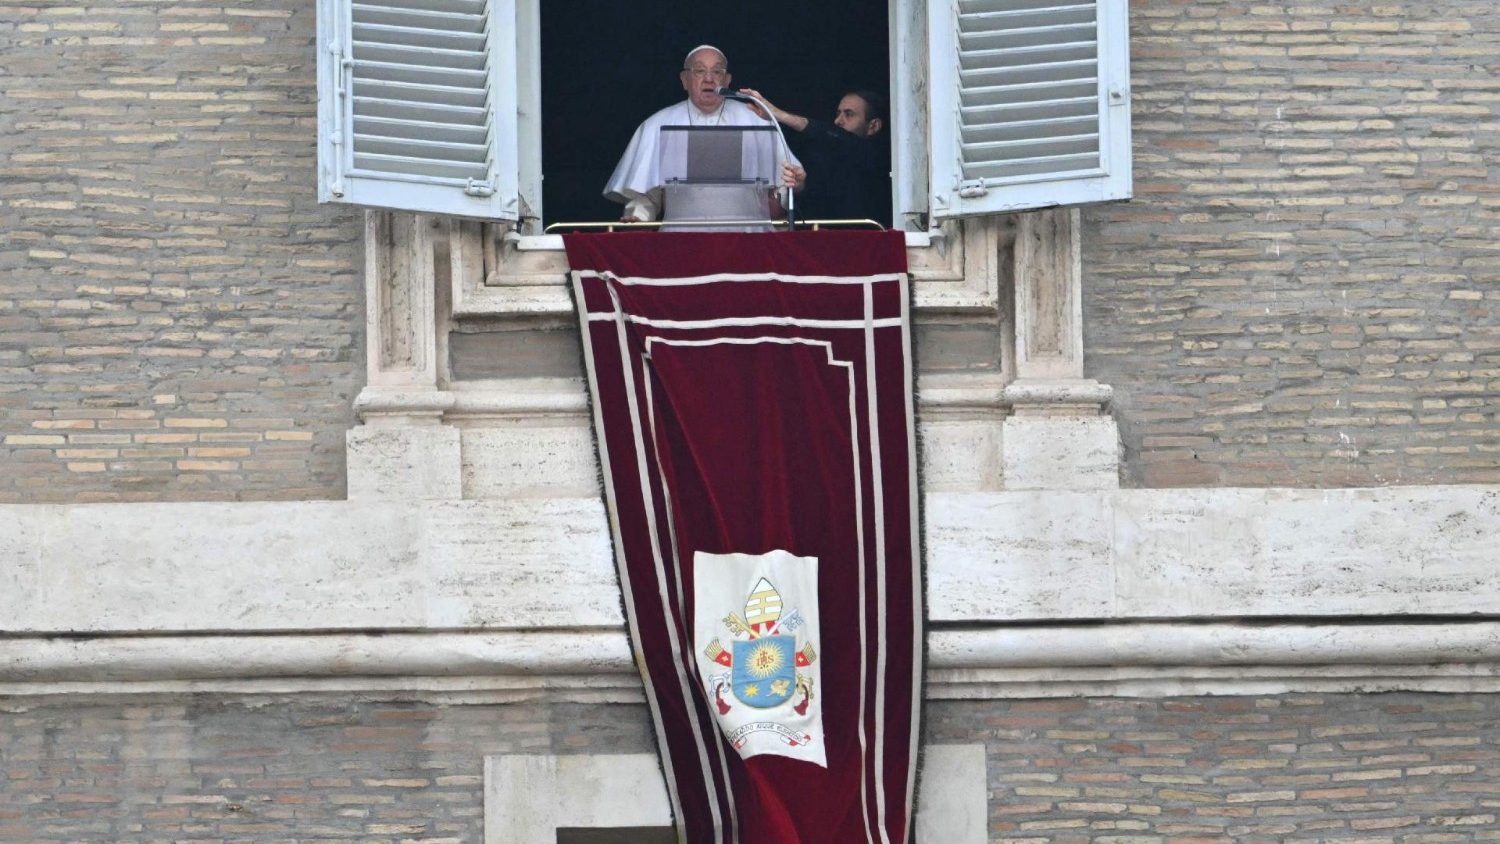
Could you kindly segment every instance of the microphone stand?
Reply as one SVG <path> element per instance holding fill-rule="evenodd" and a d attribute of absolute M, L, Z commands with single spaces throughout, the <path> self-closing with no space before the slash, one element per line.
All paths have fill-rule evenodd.
<path fill-rule="evenodd" d="M 784 153 L 784 161 L 789 161 L 791 157 L 790 149 L 779 121 L 775 119 L 769 104 L 741 91 L 720 86 L 715 93 L 723 97 L 744 102 L 752 102 L 760 106 L 764 111 L 767 119 L 776 130 Z M 787 185 L 787 200 L 785 208 L 789 231 L 795 231 L 796 225 L 794 196 L 795 188 Z M 779 172 L 773 176 L 773 185 L 779 176 Z"/>

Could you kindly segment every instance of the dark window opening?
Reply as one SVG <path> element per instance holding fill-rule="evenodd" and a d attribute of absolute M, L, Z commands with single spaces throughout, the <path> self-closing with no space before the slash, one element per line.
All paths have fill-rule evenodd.
<path fill-rule="evenodd" d="M 543 213 L 546 223 L 616 220 L 622 207 L 602 197 L 603 187 L 638 124 L 655 111 L 686 98 L 677 78 L 687 51 L 705 42 L 724 50 L 729 59 L 733 87 L 755 87 L 781 109 L 830 121 L 842 93 L 867 87 L 889 97 L 888 13 L 885 3 L 843 1 L 771 0 L 738 7 L 705 7 L 700 4 L 606 0 L 577 0 L 567 3 L 546 3 L 541 10 Z M 787 131 L 788 141 L 797 149 L 797 132 Z M 889 129 L 881 136 L 889 143 Z"/>

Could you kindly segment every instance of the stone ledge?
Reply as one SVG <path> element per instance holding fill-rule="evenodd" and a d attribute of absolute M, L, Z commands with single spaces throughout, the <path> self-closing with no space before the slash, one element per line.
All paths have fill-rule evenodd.
<path fill-rule="evenodd" d="M 1451 621 L 1422 624 L 1359 623 L 1197 624 L 1146 623 L 975 629 L 934 628 L 928 633 L 927 696 L 938 700 L 1090 694 L 1261 693 L 1265 691 L 1441 690 L 1500 689 L 1500 621 Z M 17 637 L 0 640 L 0 695 L 72 693 L 145 693 L 175 689 L 256 691 L 321 690 L 503 691 L 562 699 L 636 699 L 640 689 L 623 629 L 579 629 L 550 631 L 147 636 L 71 638 Z"/>
<path fill-rule="evenodd" d="M 605 511 L 599 499 L 579 496 L 448 501 L 432 500 L 0 506 L 0 618 L 10 635 L 246 633 L 294 630 L 338 631 L 533 630 L 612 628 L 622 622 Z M 1500 520 L 1500 488 L 1452 486 L 1338 490 L 1252 489 L 930 492 L 923 498 L 928 610 L 932 622 L 976 625 L 1308 617 L 1313 618 L 1486 614 L 1500 606 L 1500 551 L 1489 527 Z"/>
<path fill-rule="evenodd" d="M 452 314 L 457 319 L 501 317 L 554 317 L 574 314 L 568 287 L 566 259 L 560 248 L 523 248 L 520 236 L 505 232 L 490 240 L 480 227 L 464 227 L 451 235 L 453 261 Z M 913 308 L 919 318 L 931 315 L 992 315 L 1001 308 L 998 263 L 1013 234 L 1008 218 L 994 217 L 966 223 L 950 222 L 908 247 L 908 264 L 913 283 Z"/>
<path fill-rule="evenodd" d="M 1113 397 L 1113 390 L 1110 386 L 1087 379 L 1060 379 L 1056 380 L 1018 379 L 1006 385 L 1002 393 L 1002 399 L 1011 405 L 1016 412 L 1035 410 L 1039 412 L 1057 412 L 1052 409 L 1062 409 L 1081 415 L 1098 416 Z"/>

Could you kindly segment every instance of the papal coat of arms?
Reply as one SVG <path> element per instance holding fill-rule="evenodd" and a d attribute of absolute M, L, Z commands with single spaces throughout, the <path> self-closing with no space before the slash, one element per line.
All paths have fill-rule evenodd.
<path fill-rule="evenodd" d="M 816 560 L 773 551 L 767 555 L 701 555 L 697 572 L 700 657 L 700 673 L 725 736 L 742 757 L 771 752 L 822 764 L 821 707 L 817 705 Z M 737 601 L 724 608 L 727 588 L 737 579 L 740 584 Z M 703 603 L 710 597 L 720 597 L 718 614 Z M 703 588 L 716 580 L 719 588 Z"/>
<path fill-rule="evenodd" d="M 816 652 L 810 642 L 797 647 L 796 631 L 803 626 L 803 620 L 795 608 L 783 615 L 781 595 L 767 579 L 761 578 L 753 588 L 745 604 L 743 618 L 731 611 L 722 622 L 736 638 L 732 642 L 732 651 L 724 648 L 718 638 L 712 639 L 705 654 L 719 664 L 732 669 L 730 684 L 735 697 L 748 706 L 764 709 L 782 704 L 796 693 L 802 696 L 794 711 L 804 714 L 812 696 L 811 680 L 795 669 L 809 667 L 816 658 Z M 722 696 L 723 686 L 721 681 L 715 688 L 716 703 L 722 715 L 731 706 Z"/>

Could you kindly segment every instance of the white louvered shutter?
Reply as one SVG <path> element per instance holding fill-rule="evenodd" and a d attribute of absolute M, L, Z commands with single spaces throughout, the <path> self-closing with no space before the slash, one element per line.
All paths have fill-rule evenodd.
<path fill-rule="evenodd" d="M 929 4 L 931 210 L 934 217 L 953 217 L 1128 198 L 1131 194 L 1127 0 L 933 0 Z"/>
<path fill-rule="evenodd" d="M 514 0 L 319 0 L 319 199 L 395 209 L 493 219 L 518 218 L 516 41 Z"/>

